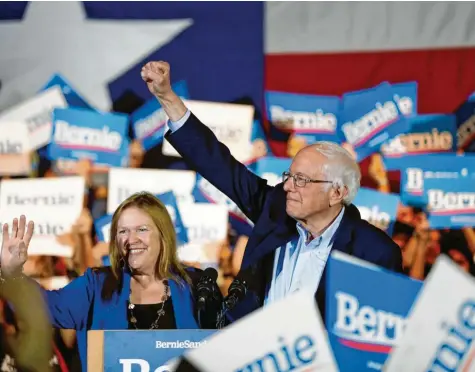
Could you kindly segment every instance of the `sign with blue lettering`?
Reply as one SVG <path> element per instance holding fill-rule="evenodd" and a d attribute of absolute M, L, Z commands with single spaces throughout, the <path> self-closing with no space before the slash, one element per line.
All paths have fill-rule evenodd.
<path fill-rule="evenodd" d="M 141 107 L 131 114 L 131 120 L 134 137 L 140 141 L 146 151 L 163 142 L 163 138 L 168 118 L 161 105 L 154 96 Z M 183 99 L 189 99 L 189 95 L 187 85 L 185 81 L 181 81 L 174 84 L 173 85 L 174 92 Z"/>
<path fill-rule="evenodd" d="M 127 134 L 128 118 L 126 114 L 112 113 L 101 113 L 85 109 L 77 108 L 66 108 L 53 110 L 53 129 L 51 142 L 48 146 L 48 155 L 51 160 L 77 160 L 85 158 L 89 159 L 96 165 L 110 167 L 120 167 L 125 165 L 127 161 L 128 145 Z"/>
<path fill-rule="evenodd" d="M 68 106 L 73 107 L 83 108 L 91 110 L 95 110 L 71 85 L 61 74 L 54 74 L 50 79 L 39 91 L 44 91 L 53 86 L 59 86 L 68 104 Z"/>
<path fill-rule="evenodd" d="M 340 120 L 339 133 L 342 139 L 352 145 L 356 153 L 358 161 L 361 161 L 373 153 L 378 151 L 383 143 L 410 129 L 410 125 L 400 111 L 394 99 L 394 92 L 392 86 L 387 83 L 384 83 L 372 88 L 344 94 L 342 100 L 342 110 L 340 116 Z"/>
<path fill-rule="evenodd" d="M 207 203 L 222 204 L 227 207 L 231 228 L 235 231 L 237 235 L 242 235 L 249 236 L 252 230 L 253 226 L 251 222 L 237 206 L 236 204 L 207 180 L 197 173 L 196 178 L 196 182 L 192 194 L 197 203 Z"/>
<path fill-rule="evenodd" d="M 156 330 L 152 331 L 144 330 L 136 331 L 125 330 L 121 331 L 104 331 L 103 362 L 103 372 L 114 372 L 118 371 L 127 372 L 143 372 L 147 371 L 164 372 L 171 372 L 170 364 L 169 362 L 181 356 L 186 350 L 199 348 L 202 344 L 206 344 L 206 338 L 213 334 L 216 330 Z"/>
<path fill-rule="evenodd" d="M 434 229 L 451 228 L 461 228 L 475 225 L 475 164 L 472 164 L 472 169 L 462 168 L 455 178 L 424 178 L 424 185 L 425 191 L 428 202 L 427 207 L 430 227 Z"/>
<path fill-rule="evenodd" d="M 249 167 L 256 175 L 267 180 L 270 186 L 274 186 L 282 182 L 282 173 L 289 170 L 290 166 L 293 160 L 289 158 L 267 157 L 263 157 L 252 164 Z"/>
<path fill-rule="evenodd" d="M 409 156 L 418 155 L 424 155 L 436 153 L 452 152 L 456 152 L 457 133 L 455 115 L 432 114 L 430 115 L 415 115 L 406 119 L 409 123 L 411 127 L 410 132 L 401 134 L 385 143 L 381 147 L 381 152 L 384 158 L 385 166 L 387 170 L 399 170 L 409 163 Z"/>
<path fill-rule="evenodd" d="M 457 145 L 459 149 L 462 149 L 466 152 L 475 152 L 475 96 L 473 93 L 466 101 L 455 110 L 454 114 L 456 118 L 457 130 Z"/>
<path fill-rule="evenodd" d="M 417 114 L 417 110 L 418 98 L 417 100 L 418 85 L 416 81 L 410 81 L 412 82 L 407 82 L 392 84 L 393 92 L 393 100 L 397 103 L 399 110 L 403 115 L 407 116 L 411 116 Z"/>
<path fill-rule="evenodd" d="M 398 206 L 400 202 L 400 197 L 396 194 L 379 192 L 379 191 L 367 188 L 360 188 L 353 202 L 353 203 L 358 209 L 361 215 L 361 218 L 365 220 L 384 231 L 390 236 L 392 236 L 393 227 L 396 220 Z"/>
<path fill-rule="evenodd" d="M 475 156 L 467 154 L 462 155 L 458 155 L 454 153 L 448 153 L 446 154 L 441 154 L 423 155 L 411 157 L 411 162 L 401 169 L 400 193 L 403 204 L 421 207 L 425 207 L 428 201 L 425 189 L 425 180 L 434 178 L 439 179 L 451 179 L 453 181 L 459 179 L 463 169 L 467 169 L 469 173 L 473 172 L 473 165 L 475 162 Z"/>
<path fill-rule="evenodd" d="M 337 251 L 331 254 L 328 264 L 326 302 L 326 317 L 325 321 L 328 332 L 330 343 L 341 372 L 366 371 L 381 370 L 392 348 L 403 334 L 407 316 L 422 286 L 422 282 L 414 280 L 404 275 L 394 273 Z"/>
<path fill-rule="evenodd" d="M 337 127 L 340 108 L 340 98 L 336 96 L 329 96 L 309 95 L 269 91 L 265 93 L 266 106 L 268 117 L 272 124 L 271 130 L 274 129 L 288 133 L 292 132 L 304 137 L 309 144 L 320 140 L 326 140 L 335 142 L 339 142 L 339 137 L 337 133 Z"/>

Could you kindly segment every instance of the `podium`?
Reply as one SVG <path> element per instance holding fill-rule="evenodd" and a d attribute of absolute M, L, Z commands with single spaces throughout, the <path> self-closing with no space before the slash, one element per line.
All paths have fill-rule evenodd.
<path fill-rule="evenodd" d="M 87 361 L 88 371 L 93 372 L 119 371 L 124 372 L 169 372 L 171 367 L 178 364 L 179 358 L 186 350 L 197 348 L 206 343 L 206 338 L 216 332 L 216 330 L 90 330 L 88 334 Z"/>

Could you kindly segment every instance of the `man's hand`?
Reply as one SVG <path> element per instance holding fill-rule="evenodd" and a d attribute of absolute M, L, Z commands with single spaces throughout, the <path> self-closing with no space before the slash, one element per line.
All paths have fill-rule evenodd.
<path fill-rule="evenodd" d="M 172 92 L 170 80 L 170 67 L 168 63 L 163 61 L 156 62 L 148 62 L 142 69 L 141 74 L 142 78 L 147 84 L 149 91 L 159 99 L 165 97 Z"/>
<path fill-rule="evenodd" d="M 187 108 L 183 102 L 172 90 L 170 80 L 170 67 L 168 63 L 163 61 L 157 62 L 149 62 L 141 69 L 141 77 L 146 83 L 149 90 L 159 101 L 166 113 L 169 119 L 173 122 L 179 121 L 187 112 Z"/>

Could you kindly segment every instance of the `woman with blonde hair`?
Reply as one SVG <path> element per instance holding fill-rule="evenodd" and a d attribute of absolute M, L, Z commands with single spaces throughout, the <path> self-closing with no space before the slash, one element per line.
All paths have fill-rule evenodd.
<path fill-rule="evenodd" d="M 74 280 L 62 289 L 53 291 L 44 291 L 52 322 L 54 327 L 76 329 L 83 372 L 87 370 L 87 330 L 146 329 L 191 329 L 215 327 L 216 314 L 221 303 L 218 290 L 214 298 L 200 315 L 201 324 L 197 324 L 198 315 L 195 307 L 194 292 L 195 284 L 201 276 L 200 270 L 185 267 L 178 261 L 175 229 L 170 216 L 164 204 L 150 193 L 142 192 L 133 195 L 121 203 L 113 215 L 110 236 L 110 256 L 111 266 L 97 269 L 87 269 L 84 275 Z M 21 216 L 19 221 L 14 219 L 11 234 L 4 223 L 1 262 L 2 280 L 27 280 L 22 274 L 22 268 L 27 258 L 27 249 L 33 233 L 34 224 L 31 220 L 27 225 L 25 216 Z"/>

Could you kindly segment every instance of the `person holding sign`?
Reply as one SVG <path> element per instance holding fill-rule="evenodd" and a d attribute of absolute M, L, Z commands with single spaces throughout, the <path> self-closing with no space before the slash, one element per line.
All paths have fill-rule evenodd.
<path fill-rule="evenodd" d="M 117 208 L 112 218 L 110 236 L 110 256 L 111 266 L 94 269 L 88 268 L 84 275 L 77 278 L 60 290 L 51 291 L 43 290 L 53 326 L 57 328 L 76 329 L 79 350 L 83 372 L 87 370 L 87 330 L 149 329 L 184 329 L 215 328 L 217 312 L 221 303 L 218 287 L 209 297 L 202 311 L 198 312 L 194 299 L 201 274 L 199 270 L 184 267 L 178 260 L 175 230 L 172 220 L 164 204 L 152 194 L 145 192 L 132 195 Z M 21 216 L 19 221 L 14 218 L 11 234 L 7 224 L 3 224 L 3 236 L 1 260 L 1 279 L 6 282 L 30 280 L 22 274 L 22 268 L 26 261 L 28 246 L 33 234 L 34 224 L 31 220 L 27 225 L 25 216 Z"/>
<path fill-rule="evenodd" d="M 213 132 L 188 110 L 185 104 L 173 91 L 170 84 L 170 66 L 165 62 L 148 62 L 142 69 L 141 75 L 149 90 L 159 101 L 169 118 L 169 130 L 165 135 L 167 139 L 189 165 L 218 189 L 228 196 L 254 224 L 243 258 L 240 275 L 253 274 L 249 276 L 254 282 L 247 292 L 250 306 L 244 300 L 241 313 L 236 306 L 236 319 L 259 307 L 278 300 L 303 287 L 309 287 L 316 295 L 316 299 L 322 313 L 324 309 L 325 267 L 331 250 L 338 250 L 394 271 L 402 272 L 402 261 L 400 248 L 382 231 L 363 220 L 352 201 L 359 189 L 361 176 L 358 164 L 349 153 L 336 143 L 318 142 L 300 150 L 294 158 L 289 171 L 284 173 L 282 182 L 271 188 L 264 179 L 254 174 L 232 156 L 228 148 L 217 140 Z"/>

